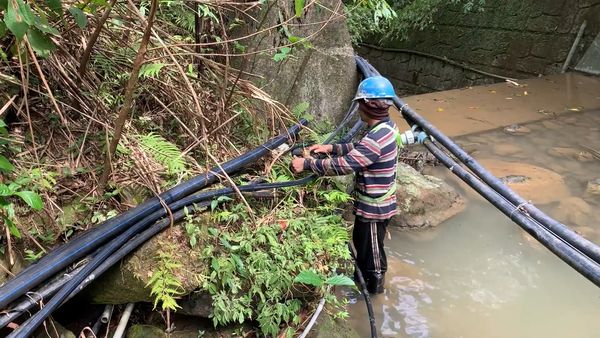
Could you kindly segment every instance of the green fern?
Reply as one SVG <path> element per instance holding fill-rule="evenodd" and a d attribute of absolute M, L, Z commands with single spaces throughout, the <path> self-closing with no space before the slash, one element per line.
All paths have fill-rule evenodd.
<path fill-rule="evenodd" d="M 157 257 L 159 261 L 159 266 L 153 273 L 146 286 L 151 286 L 151 295 L 155 297 L 153 305 L 155 309 L 160 301 L 163 312 L 164 311 L 176 311 L 177 308 L 180 308 L 176 301 L 176 297 L 181 295 L 183 292 L 183 287 L 181 283 L 177 278 L 173 272 L 182 267 L 181 263 L 177 263 L 171 252 L 159 251 Z M 167 246 L 167 250 L 174 250 L 174 246 Z"/>
<path fill-rule="evenodd" d="M 156 78 L 160 72 L 161 70 L 165 65 L 164 63 L 153 63 L 151 64 L 145 64 L 141 66 L 139 73 L 139 77 L 142 78 Z"/>
<path fill-rule="evenodd" d="M 135 137 L 143 150 L 151 156 L 155 160 L 166 167 L 168 173 L 177 175 L 186 171 L 185 161 L 182 153 L 178 147 L 161 136 L 152 132 L 145 135 L 136 135 Z"/>

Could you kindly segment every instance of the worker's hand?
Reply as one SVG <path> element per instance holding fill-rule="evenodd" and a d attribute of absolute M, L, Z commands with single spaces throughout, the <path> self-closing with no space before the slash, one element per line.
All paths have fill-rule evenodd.
<path fill-rule="evenodd" d="M 329 153 L 333 152 L 333 145 L 329 144 L 316 144 L 307 148 L 307 149 L 309 152 L 329 154 Z"/>
<path fill-rule="evenodd" d="M 291 163 L 290 166 L 293 173 L 297 174 L 302 172 L 303 170 L 304 172 L 304 165 L 305 159 L 303 158 L 294 158 Z"/>
<path fill-rule="evenodd" d="M 417 143 L 419 144 L 423 144 L 425 140 L 429 137 L 428 134 L 423 131 L 420 131 L 416 136 Z"/>

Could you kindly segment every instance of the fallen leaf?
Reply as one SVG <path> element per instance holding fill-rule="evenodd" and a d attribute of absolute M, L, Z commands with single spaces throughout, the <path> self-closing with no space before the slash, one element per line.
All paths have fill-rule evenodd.
<path fill-rule="evenodd" d="M 441 108 L 437 108 L 438 113 L 439 112 L 443 112 L 444 110 L 444 109 L 440 107 Z"/>
<path fill-rule="evenodd" d="M 495 90 L 491 90 L 489 91 L 491 94 L 495 94 L 497 92 Z"/>
<path fill-rule="evenodd" d="M 288 224 L 286 220 L 279 220 L 277 221 L 282 231 L 283 229 L 283 231 L 287 229 Z"/>

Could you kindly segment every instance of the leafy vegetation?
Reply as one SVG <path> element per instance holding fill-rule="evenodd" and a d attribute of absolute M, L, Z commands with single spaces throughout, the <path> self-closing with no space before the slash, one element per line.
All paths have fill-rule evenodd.
<path fill-rule="evenodd" d="M 207 224 L 204 217 L 189 215 L 184 225 L 192 247 L 199 253 L 198 259 L 210 268 L 197 277 L 200 288 L 211 295 L 214 309 L 212 319 L 215 326 L 256 320 L 263 335 L 276 336 L 283 331 L 293 333 L 294 329 L 286 330 L 288 326 L 292 328 L 300 325 L 301 311 L 305 304 L 303 298 L 326 297 L 330 304 L 339 305 L 331 287 L 337 285 L 354 285 L 353 281 L 339 272 L 347 270 L 345 264 L 350 258 L 347 246 L 349 231 L 340 215 L 335 211 L 339 205 L 349 200 L 349 195 L 328 187 L 329 194 L 321 194 L 304 201 L 304 207 L 298 209 L 295 194 L 289 194 L 277 203 L 276 208 L 253 201 L 255 216 L 250 216 L 243 204 L 226 204 L 220 207 L 216 204 L 211 207 L 213 224 Z M 198 245 L 198 234 L 202 234 L 202 245 Z M 306 189 L 321 190 L 315 185 Z M 328 184 L 325 180 L 314 184 Z M 228 202 L 224 199 L 218 202 Z"/>
<path fill-rule="evenodd" d="M 40 186 L 36 185 L 36 179 L 43 185 L 42 188 L 46 188 L 52 178 L 43 178 L 39 170 L 30 174 L 19 175 L 11 179 L 9 175 L 13 173 L 15 167 L 4 155 L 0 153 L 0 171 L 5 178 L 0 182 L 0 219 L 7 229 L 9 234 L 17 238 L 21 238 L 21 233 L 16 224 L 17 213 L 16 210 L 16 203 L 18 199 L 25 203 L 28 207 L 34 210 L 41 210 L 44 205 L 40 196 L 35 191 L 27 190 L 32 188 L 37 190 Z M 9 150 L 10 140 L 7 129 L 6 123 L 0 119 L 0 152 L 5 152 Z"/>
<path fill-rule="evenodd" d="M 162 245 L 162 250 L 157 252 L 157 257 L 158 264 L 146 286 L 151 287 L 151 295 L 155 296 L 154 305 L 154 309 L 160 302 L 162 311 L 167 311 L 167 326 L 171 328 L 170 319 L 170 312 L 175 310 L 181 307 L 177 304 L 176 297 L 182 293 L 182 285 L 175 275 L 175 271 L 182 267 L 181 263 L 177 262 L 172 251 L 176 249 L 175 245 L 166 243 Z"/>
<path fill-rule="evenodd" d="M 357 43 L 375 38 L 384 41 L 406 39 L 411 31 L 422 30 L 433 24 L 433 18 L 438 11 L 445 6 L 450 5 L 461 6 L 465 12 L 476 10 L 482 10 L 486 0 L 351 0 L 346 5 L 346 10 L 348 14 L 348 25 L 353 41 Z"/>
<path fill-rule="evenodd" d="M 318 3 L 301 0 L 291 1 L 288 16 L 272 27 L 261 27 L 261 31 L 274 33 L 281 39 L 265 50 L 257 50 L 249 37 L 230 38 L 231 29 L 258 21 L 253 10 L 257 2 L 194 2 L 175 0 L 121 2 L 101 0 L 67 2 L 58 0 L 35 2 L 20 0 L 0 0 L 0 90 L 8 83 L 15 94 L 2 91 L 2 114 L 10 115 L 18 140 L 8 148 L 6 124 L 0 123 L 0 215 L 10 234 L 5 240 L 26 236 L 49 245 L 71 238 L 78 231 L 103 222 L 188 175 L 198 174 L 214 164 L 207 158 L 228 159 L 264 141 L 297 118 L 311 116 L 308 102 L 301 103 L 290 112 L 242 75 L 249 69 L 232 69 L 238 54 L 270 52 L 277 67 L 294 58 L 294 50 L 313 47 L 308 38 L 299 36 L 295 25 L 313 5 L 323 10 Z M 343 274 L 349 256 L 346 244 L 350 236 L 337 208 L 351 197 L 336 189 L 318 189 L 315 184 L 296 194 L 293 187 L 273 201 L 252 200 L 253 213 L 242 204 L 234 205 L 231 198 L 221 197 L 212 202 L 210 225 L 189 214 L 181 228 L 186 238 L 178 244 L 191 247 L 208 270 L 198 276 L 197 284 L 213 297 L 215 326 L 247 321 L 258 322 L 263 335 L 291 334 L 300 324 L 301 316 L 315 297 L 325 297 L 331 305 L 338 305 L 332 286 L 353 284 Z M 169 314 L 177 309 L 183 283 L 176 272 L 182 268 L 174 245 L 164 244 L 156 257 L 157 267 L 147 282 L 155 299 L 154 306 Z M 266 164 L 267 180 L 284 181 L 293 179 L 286 163 Z M 41 195 L 47 203 L 45 213 L 21 228 L 16 219 L 43 207 Z M 317 142 L 323 140 L 322 132 L 332 127 L 325 122 L 313 128 L 310 138 Z M 43 254 L 43 249 L 22 248 L 27 260 L 33 262 Z M 108 176 L 106 187 L 97 180 L 105 172 Z M 111 147 L 122 131 L 115 153 Z M 262 175 L 260 166 L 250 178 Z M 109 170 L 100 169 L 103 162 L 108 164 Z M 230 13 L 243 13 L 241 20 Z M 11 158 L 19 152 L 18 162 Z M 316 184 L 329 184 L 324 179 Z"/>

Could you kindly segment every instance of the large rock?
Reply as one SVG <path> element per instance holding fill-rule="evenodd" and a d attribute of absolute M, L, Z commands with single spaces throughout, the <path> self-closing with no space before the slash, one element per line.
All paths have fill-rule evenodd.
<path fill-rule="evenodd" d="M 127 332 L 127 338 L 165 338 L 166 334 L 163 330 L 155 326 L 149 325 L 141 325 L 137 324 L 130 327 Z"/>
<path fill-rule="evenodd" d="M 245 70 L 262 77 L 258 82 L 272 97 L 290 107 L 306 101 L 310 104 L 309 112 L 314 116 L 336 120 L 348 108 L 348 103 L 356 91 L 357 75 L 354 54 L 346 24 L 343 3 L 339 0 L 324 0 L 317 2 L 306 2 L 307 6 L 301 18 L 294 18 L 294 1 L 278 0 L 262 5 L 259 13 L 255 13 L 256 21 L 251 21 L 235 32 L 235 36 L 243 36 L 260 31 L 291 19 L 282 29 L 266 31 L 242 42 L 247 46 L 246 52 L 261 52 L 249 56 L 241 64 L 246 65 Z M 280 51 L 280 47 L 290 43 L 286 35 L 302 38 L 308 38 L 312 47 L 304 47 L 300 44 L 296 44 L 289 55 L 283 60 L 276 62 L 273 57 Z"/>
<path fill-rule="evenodd" d="M 393 217 L 390 222 L 390 225 L 404 228 L 419 228 L 435 226 L 455 215 L 463 210 L 465 205 L 462 197 L 451 187 L 442 180 L 432 176 L 422 175 L 408 165 L 399 162 L 397 174 L 398 190 L 397 194 L 399 214 Z"/>
<path fill-rule="evenodd" d="M 172 255 L 172 259 L 183 265 L 175 271 L 175 276 L 182 284 L 182 294 L 186 295 L 191 293 L 200 286 L 196 276 L 201 274 L 207 269 L 197 257 L 197 253 L 189 247 L 187 236 L 180 225 L 174 225 L 147 242 L 132 254 L 127 257 L 119 264 L 114 266 L 91 285 L 88 291 L 88 297 L 93 303 L 102 304 L 120 304 L 132 302 L 153 302 L 154 298 L 150 294 L 150 289 L 146 286 L 159 263 L 157 256 L 157 252 L 168 252 Z M 202 245 L 201 238 L 198 245 Z"/>

